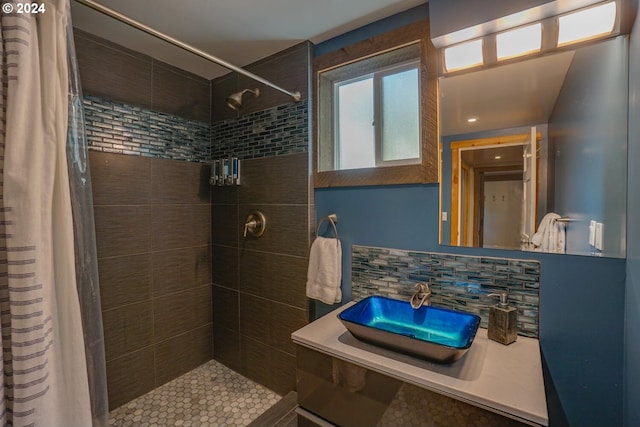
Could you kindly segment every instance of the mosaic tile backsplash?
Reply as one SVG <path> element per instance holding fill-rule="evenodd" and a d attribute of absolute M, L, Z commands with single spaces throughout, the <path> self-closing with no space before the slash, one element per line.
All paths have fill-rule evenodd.
<path fill-rule="evenodd" d="M 428 284 L 432 293 L 430 299 L 432 305 L 474 313 L 481 317 L 481 327 L 488 327 L 489 307 L 497 303 L 497 298 L 487 298 L 487 293 L 509 291 L 509 304 L 517 308 L 518 334 L 538 338 L 539 326 L 539 303 L 540 265 L 539 261 L 457 255 L 360 246 L 354 245 L 352 249 L 352 299 L 358 301 L 370 295 L 381 295 L 399 299 L 408 300 L 415 291 L 415 282 L 424 282 Z"/>
<path fill-rule="evenodd" d="M 308 126 L 308 100 L 285 104 L 258 112 L 245 114 L 237 118 L 222 121 L 212 124 L 212 158 L 220 158 L 232 155 L 241 159 L 247 159 L 267 157 L 289 154 L 308 152 L 308 141 L 309 137 Z"/>
<path fill-rule="evenodd" d="M 123 103 L 86 95 L 84 95 L 84 106 L 87 138 L 89 149 L 106 152 L 205 163 L 210 163 L 211 157 L 210 124 L 186 119 L 174 115 L 157 112 Z"/>

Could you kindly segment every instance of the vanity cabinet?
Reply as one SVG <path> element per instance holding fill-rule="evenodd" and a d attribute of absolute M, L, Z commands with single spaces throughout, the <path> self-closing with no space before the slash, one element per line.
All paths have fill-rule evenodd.
<path fill-rule="evenodd" d="M 464 402 L 393 378 L 337 358 L 298 345 L 297 352 L 297 381 L 298 403 L 303 410 L 298 415 L 298 426 L 308 426 L 321 425 L 303 414 L 307 412 L 316 415 L 332 425 L 346 427 L 395 427 L 400 426 L 411 427 L 434 426 L 516 427 L 527 425 L 518 421 Z"/>
<path fill-rule="evenodd" d="M 538 340 L 520 336 L 514 344 L 506 346 L 487 339 L 486 329 L 480 328 L 470 349 L 461 359 L 449 365 L 440 365 L 360 342 L 352 336 L 340 322 L 337 314 L 354 303 L 350 303 L 292 333 L 292 338 L 297 348 L 298 426 L 382 427 L 387 426 L 484 426 L 491 427 L 500 426 L 549 425 Z"/>

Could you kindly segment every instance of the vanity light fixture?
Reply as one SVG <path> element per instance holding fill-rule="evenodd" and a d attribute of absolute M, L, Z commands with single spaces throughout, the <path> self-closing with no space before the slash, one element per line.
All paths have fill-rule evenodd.
<path fill-rule="evenodd" d="M 478 118 L 476 117 L 471 117 L 467 119 L 468 124 L 469 123 L 473 123 L 477 122 Z"/>
<path fill-rule="evenodd" d="M 440 71 L 443 75 L 482 66 L 492 66 L 502 61 L 525 55 L 538 55 L 545 54 L 575 43 L 606 38 L 611 36 L 630 33 L 630 24 L 620 16 L 628 5 L 629 0 L 583 0 L 582 3 L 591 3 L 591 5 L 578 9 L 569 10 L 572 6 L 570 1 L 565 1 L 555 15 L 550 15 L 551 9 L 537 15 L 531 15 L 529 10 L 502 17 L 492 21 L 493 25 L 482 27 L 478 25 L 456 31 L 445 36 L 438 36 L 439 43 L 460 39 L 460 35 L 475 37 L 459 43 L 441 47 L 441 64 Z M 490 27 L 499 30 L 492 33 L 486 32 Z M 561 0 L 552 0 L 551 3 L 562 2 Z"/>
<path fill-rule="evenodd" d="M 557 45 L 561 46 L 595 38 L 609 34 L 613 31 L 616 19 L 616 1 L 607 3 L 581 10 L 558 17 L 558 40 Z"/>
<path fill-rule="evenodd" d="M 444 50 L 445 66 L 446 70 L 449 71 L 459 70 L 484 64 L 483 55 L 483 39 L 477 39 L 471 41 L 462 43 L 449 47 Z"/>
<path fill-rule="evenodd" d="M 500 33 L 496 35 L 496 39 L 497 59 L 500 60 L 541 51 L 542 37 L 542 23 L 536 23 Z"/>

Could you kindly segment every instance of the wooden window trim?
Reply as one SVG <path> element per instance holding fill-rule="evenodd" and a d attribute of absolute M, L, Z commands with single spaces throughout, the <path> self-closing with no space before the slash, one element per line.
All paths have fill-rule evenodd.
<path fill-rule="evenodd" d="M 422 160 L 420 164 L 392 166 L 345 170 L 318 171 L 319 148 L 318 125 L 319 97 L 316 97 L 313 125 L 314 142 L 313 153 L 314 188 L 421 183 L 438 183 L 438 130 L 437 107 L 437 52 L 430 40 L 428 18 L 354 44 L 314 59 L 314 83 L 315 93 L 319 94 L 319 72 L 374 56 L 419 41 L 421 53 L 420 63 L 421 107 L 421 150 Z"/>

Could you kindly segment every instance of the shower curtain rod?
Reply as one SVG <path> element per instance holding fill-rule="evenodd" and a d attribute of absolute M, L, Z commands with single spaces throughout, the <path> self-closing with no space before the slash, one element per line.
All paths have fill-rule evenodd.
<path fill-rule="evenodd" d="M 124 23 L 171 44 L 217 64 L 223 67 L 236 72 L 268 86 L 290 96 L 296 102 L 301 99 L 301 95 L 299 91 L 292 92 L 288 91 L 269 81 L 259 76 L 212 55 L 174 38 L 131 18 L 92 0 L 75 0 L 75 1 Z"/>

